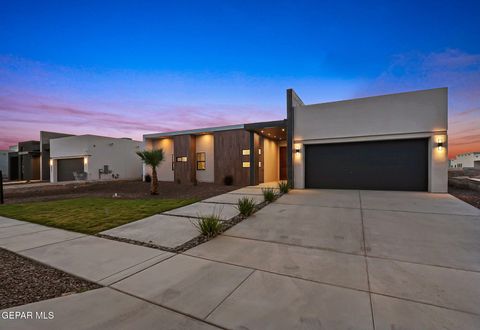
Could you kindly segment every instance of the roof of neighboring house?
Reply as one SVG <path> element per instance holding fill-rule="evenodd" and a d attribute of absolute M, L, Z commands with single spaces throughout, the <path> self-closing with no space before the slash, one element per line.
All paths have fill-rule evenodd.
<path fill-rule="evenodd" d="M 260 122 L 254 123 L 242 124 L 232 125 L 213 127 L 177 131 L 158 133 L 147 134 L 143 135 L 144 139 L 147 138 L 161 138 L 174 136 L 179 135 L 199 135 L 207 133 L 240 129 L 253 130 L 261 128 L 277 126 L 283 127 L 287 125 L 285 120 L 279 120 L 277 121 Z"/>

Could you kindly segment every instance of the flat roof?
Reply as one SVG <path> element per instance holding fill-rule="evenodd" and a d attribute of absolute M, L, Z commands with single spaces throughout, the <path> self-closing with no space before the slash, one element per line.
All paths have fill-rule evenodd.
<path fill-rule="evenodd" d="M 274 121 L 251 123 L 245 124 L 229 125 L 223 126 L 202 128 L 196 129 L 175 131 L 169 132 L 157 133 L 147 134 L 143 135 L 144 139 L 147 138 L 161 138 L 174 136 L 181 135 L 200 135 L 206 133 L 210 133 L 215 132 L 232 130 L 241 129 L 252 130 L 257 129 L 261 127 L 286 126 L 286 120 L 280 120 L 278 121 Z"/>

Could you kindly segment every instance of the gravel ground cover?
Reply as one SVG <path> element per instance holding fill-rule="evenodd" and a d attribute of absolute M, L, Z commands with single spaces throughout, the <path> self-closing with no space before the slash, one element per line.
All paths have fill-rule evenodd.
<path fill-rule="evenodd" d="M 159 194 L 154 196 L 150 195 L 150 183 L 139 181 L 109 181 L 107 182 L 85 182 L 62 184 L 53 184 L 49 185 L 41 184 L 18 185 L 5 187 L 5 200 L 6 204 L 19 203 L 35 201 L 43 201 L 65 199 L 83 197 L 103 197 L 110 198 L 117 193 L 117 198 L 126 199 L 196 199 L 200 200 L 208 198 L 234 190 L 239 189 L 239 186 L 227 186 L 210 183 L 186 184 L 179 184 L 172 182 L 159 182 Z"/>
<path fill-rule="evenodd" d="M 448 191 L 450 194 L 478 208 L 480 208 L 480 192 L 478 191 L 466 189 L 462 189 L 450 186 L 449 185 Z"/>
<path fill-rule="evenodd" d="M 0 309 L 4 309 L 66 295 L 82 292 L 101 287 L 95 284 L 34 261 L 3 249 L 0 249 Z"/>

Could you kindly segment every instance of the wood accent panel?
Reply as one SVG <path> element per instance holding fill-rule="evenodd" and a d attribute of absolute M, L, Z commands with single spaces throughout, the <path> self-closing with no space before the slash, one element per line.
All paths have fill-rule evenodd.
<path fill-rule="evenodd" d="M 250 168 L 242 168 L 242 163 L 249 161 L 249 155 L 242 155 L 242 150 L 249 149 L 249 132 L 241 129 L 239 130 L 235 130 L 216 132 L 214 134 L 214 163 L 215 183 L 223 185 L 224 179 L 227 175 L 233 175 L 234 185 L 249 185 L 249 178 Z"/>
<path fill-rule="evenodd" d="M 194 183 L 196 179 L 195 160 L 196 141 L 195 136 L 191 135 L 178 135 L 174 137 L 174 158 L 175 162 L 174 167 L 174 178 L 175 182 L 180 183 Z M 187 162 L 176 162 L 177 157 L 187 157 Z"/>

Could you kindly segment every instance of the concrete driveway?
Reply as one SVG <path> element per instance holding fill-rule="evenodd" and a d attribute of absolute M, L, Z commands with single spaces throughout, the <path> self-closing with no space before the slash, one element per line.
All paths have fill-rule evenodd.
<path fill-rule="evenodd" d="M 246 267 L 256 270 L 208 316 L 207 320 L 227 328 L 278 329 L 480 329 L 480 211 L 450 195 L 408 192 L 318 190 L 294 190 L 228 231 L 220 237 L 186 252 L 190 255 L 231 265 Z"/>
<path fill-rule="evenodd" d="M 14 308 L 15 311 L 56 311 L 53 321 L 6 322 L 13 329 L 58 329 L 68 327 L 85 329 L 110 328 L 144 328 L 155 324 L 169 328 L 181 328 L 280 329 L 480 329 L 480 210 L 446 194 L 397 192 L 319 190 L 294 190 L 216 238 L 182 254 L 170 254 L 120 277 L 111 275 L 106 288 Z"/>

